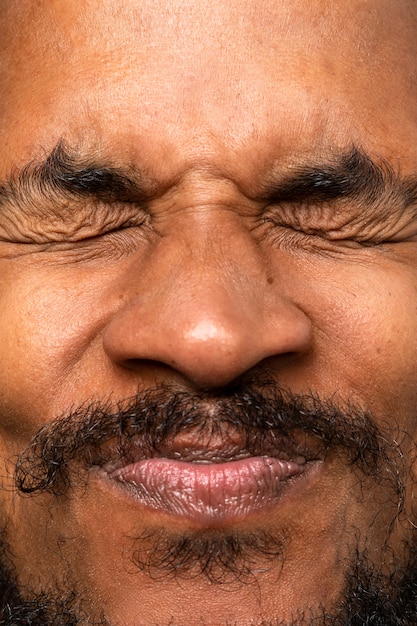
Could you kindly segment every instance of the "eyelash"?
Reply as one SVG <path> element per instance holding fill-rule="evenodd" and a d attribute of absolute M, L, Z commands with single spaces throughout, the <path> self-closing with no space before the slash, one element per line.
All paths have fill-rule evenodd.
<path fill-rule="evenodd" d="M 288 249 L 301 249 L 314 251 L 318 252 L 323 251 L 331 251 L 346 247 L 353 248 L 365 248 L 375 246 L 384 242 L 377 241 L 375 237 L 357 236 L 358 235 L 347 236 L 336 228 L 327 230 L 324 228 L 312 228 L 302 227 L 295 218 L 291 224 L 290 219 L 286 220 L 273 215 L 267 215 L 262 218 L 262 223 L 266 228 L 265 235 L 271 238 L 272 244 L 281 247 Z"/>
<path fill-rule="evenodd" d="M 73 242 L 54 242 L 46 245 L 41 252 L 48 252 L 49 263 L 54 259 L 59 263 L 67 263 L 68 261 L 80 263 L 87 262 L 95 262 L 104 263 L 108 261 L 122 260 L 138 250 L 142 244 L 149 238 L 150 234 L 148 229 L 143 229 L 135 226 L 129 227 L 127 226 L 122 228 L 107 231 L 107 232 Z"/>

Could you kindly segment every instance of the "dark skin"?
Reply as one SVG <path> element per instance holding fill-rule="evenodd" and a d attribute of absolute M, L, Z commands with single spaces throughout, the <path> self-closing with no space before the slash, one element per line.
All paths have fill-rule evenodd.
<path fill-rule="evenodd" d="M 386 581 L 409 563 L 417 516 L 415 506 L 417 414 L 417 227 L 416 223 L 417 131 L 417 7 L 413 1 L 282 1 L 180 2 L 5 0 L 0 21 L 0 276 L 0 391 L 1 523 L 10 552 L 7 560 L 23 596 L 74 587 L 84 612 L 98 623 L 102 616 L 113 626 L 184 624 L 188 626 L 290 622 L 300 613 L 318 617 L 338 609 L 346 591 L 345 574 L 353 568 L 353 554 L 359 552 Z M 380 448 L 371 471 L 352 461 L 349 447 L 316 435 L 312 419 L 305 433 L 298 423 L 289 457 L 304 473 L 286 482 L 285 495 L 271 506 L 213 522 L 139 502 L 112 480 L 102 456 L 90 465 L 77 457 L 69 461 L 71 487 L 55 491 L 50 486 L 26 495 L 15 486 L 15 462 L 41 428 L 79 408 L 76 419 L 87 419 L 86 407 L 96 403 L 113 408 L 143 391 L 163 388 L 190 393 L 208 422 L 221 413 L 218 400 L 265 377 L 295 398 L 319 398 L 322 408 L 332 402 L 349 425 L 366 415 L 367 430 L 375 427 Z M 142 555 L 155 549 L 155 536 L 195 539 L 195 563 L 232 533 L 251 556 L 250 580 L 223 578 L 221 585 L 197 569 L 162 577 L 132 562 L 132 538 L 142 538 Z M 169 446 L 188 460 L 199 445 L 211 454 L 197 462 L 234 460 L 243 444 L 231 427 L 200 441 L 191 426 L 164 440 L 164 455 L 170 458 Z M 248 536 L 279 537 L 281 556 L 249 550 Z M 299 447 L 303 446 L 308 467 L 305 473 Z M 111 436 L 104 449 L 115 455 Z"/>

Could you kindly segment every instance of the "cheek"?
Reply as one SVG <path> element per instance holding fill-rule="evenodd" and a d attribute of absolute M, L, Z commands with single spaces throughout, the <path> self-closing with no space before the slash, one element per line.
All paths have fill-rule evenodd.
<path fill-rule="evenodd" d="M 84 365 L 112 303 L 102 295 L 108 283 L 95 277 L 93 270 L 88 273 L 53 272 L 53 268 L 50 272 L 37 270 L 19 272 L 15 271 L 13 276 L 5 275 L 3 284 L 8 286 L 0 289 L 0 340 L 2 359 L 0 370 L 0 394 L 1 428 L 15 438 L 21 437 L 24 441 L 36 431 L 42 422 L 54 418 L 75 403 L 84 401 L 90 394 L 65 397 L 67 386 L 73 388 L 77 370 Z M 101 285 L 101 291 L 94 289 L 91 285 Z M 111 275 L 106 278 L 111 282 Z"/>
<path fill-rule="evenodd" d="M 354 271 L 341 263 L 337 270 L 321 283 L 315 283 L 315 293 L 311 301 L 310 314 L 316 327 L 316 369 L 320 361 L 321 386 L 327 378 L 332 381 L 331 393 L 340 393 L 341 397 L 372 411 L 383 420 L 399 420 L 401 426 L 406 425 L 412 432 L 416 430 L 417 382 L 417 277 L 413 271 L 403 266 L 378 266 L 374 263 L 362 264 Z"/>

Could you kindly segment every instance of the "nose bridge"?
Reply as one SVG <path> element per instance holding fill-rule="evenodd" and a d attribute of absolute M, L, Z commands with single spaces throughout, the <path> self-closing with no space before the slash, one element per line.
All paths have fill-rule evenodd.
<path fill-rule="evenodd" d="M 175 234 L 172 230 L 162 237 L 148 260 L 148 267 L 141 267 L 141 277 L 137 277 L 136 295 L 111 321 L 104 335 L 105 350 L 113 360 L 128 367 L 143 367 L 146 361 L 159 362 L 175 371 L 198 387 L 219 387 L 229 383 L 265 359 L 281 352 L 303 349 L 308 333 L 304 319 L 299 311 L 284 312 L 285 306 L 281 306 L 281 315 L 271 307 L 265 261 L 260 247 L 238 216 L 231 214 L 229 210 L 221 210 L 213 219 L 213 210 L 209 216 L 187 222 L 178 221 Z M 281 316 L 283 324 L 278 332 L 277 321 Z"/>
<path fill-rule="evenodd" d="M 261 258 L 250 238 L 242 229 L 228 229 L 224 222 L 223 228 L 211 228 L 207 234 L 197 236 L 195 231 L 185 238 L 183 254 L 178 257 L 176 265 L 172 269 L 167 287 L 172 309 L 175 313 L 178 325 L 182 325 L 181 334 L 188 345 L 200 341 L 206 344 L 207 349 L 211 345 L 222 352 L 227 349 L 236 350 L 239 339 L 261 320 L 262 312 L 262 292 L 260 288 L 264 275 Z"/>
<path fill-rule="evenodd" d="M 201 307 L 207 311 L 212 310 L 213 314 L 230 311 L 246 302 L 246 314 L 250 313 L 252 307 L 257 304 L 256 294 L 266 273 L 262 252 L 254 242 L 247 228 L 242 225 L 238 217 L 225 215 L 223 219 L 221 214 L 213 223 L 196 224 L 193 228 L 182 228 L 182 248 L 177 256 L 175 265 L 171 264 L 172 270 L 169 283 L 176 283 L 193 298 L 195 313 Z"/>
<path fill-rule="evenodd" d="M 159 243 L 152 260 L 154 278 L 152 283 L 155 290 L 154 302 L 158 304 L 160 326 L 165 323 L 172 328 L 175 324 L 189 343 L 201 333 L 202 341 L 222 344 L 236 340 L 242 324 L 255 323 L 255 319 L 259 320 L 262 310 L 262 283 L 266 281 L 266 270 L 262 252 L 244 221 L 231 206 L 217 202 L 209 204 L 194 204 L 173 219 Z"/>

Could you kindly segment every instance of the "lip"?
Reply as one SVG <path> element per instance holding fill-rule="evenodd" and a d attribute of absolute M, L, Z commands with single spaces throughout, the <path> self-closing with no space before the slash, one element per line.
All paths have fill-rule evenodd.
<path fill-rule="evenodd" d="M 182 461 L 166 458 L 149 458 L 131 464 L 108 473 L 108 478 L 114 481 L 139 503 L 147 508 L 177 517 L 186 518 L 204 526 L 213 526 L 243 519 L 252 513 L 258 512 L 277 504 L 281 498 L 283 490 L 290 482 L 295 480 L 305 472 L 306 463 L 301 461 L 282 460 L 270 457 L 251 457 L 220 463 L 201 463 Z"/>

